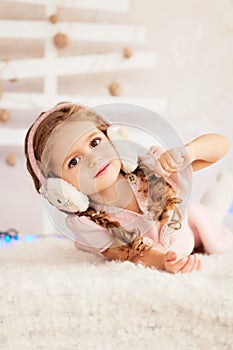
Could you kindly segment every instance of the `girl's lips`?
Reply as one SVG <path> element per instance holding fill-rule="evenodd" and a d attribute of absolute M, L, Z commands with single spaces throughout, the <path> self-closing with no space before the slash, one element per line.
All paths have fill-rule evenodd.
<path fill-rule="evenodd" d="M 100 170 L 95 176 L 95 178 L 104 174 L 105 174 L 108 168 L 110 163 L 109 163 L 102 168 Z"/>

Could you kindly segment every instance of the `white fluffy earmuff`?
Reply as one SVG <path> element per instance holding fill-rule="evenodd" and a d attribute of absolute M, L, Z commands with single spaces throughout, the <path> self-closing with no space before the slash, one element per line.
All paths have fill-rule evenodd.
<path fill-rule="evenodd" d="M 107 135 L 108 137 L 112 143 L 115 149 L 118 154 L 122 164 L 122 170 L 126 173 L 130 173 L 136 169 L 138 165 L 138 156 L 136 148 L 134 144 L 129 137 L 127 132 L 124 126 L 114 125 L 112 125 L 108 127 L 107 131 Z"/>
<path fill-rule="evenodd" d="M 60 210 L 73 213 L 78 212 L 82 212 L 88 209 L 89 204 L 89 200 L 87 196 L 81 192 L 76 189 L 73 185 L 62 179 L 58 178 L 48 178 L 45 187 L 40 187 L 40 193 L 53 205 Z"/>

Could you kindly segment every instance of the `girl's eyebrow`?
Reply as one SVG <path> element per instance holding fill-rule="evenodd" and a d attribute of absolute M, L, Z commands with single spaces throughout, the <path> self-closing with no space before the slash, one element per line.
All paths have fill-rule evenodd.
<path fill-rule="evenodd" d="M 96 135 L 97 135 L 102 132 L 99 130 L 94 130 L 96 131 L 92 131 L 94 132 L 92 133 L 88 136 L 87 141 L 91 141 L 89 140 Z"/>
<path fill-rule="evenodd" d="M 98 134 L 102 132 L 100 130 L 96 130 L 94 131 L 89 135 L 85 141 L 88 142 L 93 138 L 91 137 L 93 137 Z M 73 151 L 72 153 L 68 154 L 68 156 L 64 159 L 63 163 L 63 167 L 64 165 L 67 161 L 69 159 L 76 155 L 77 155 L 77 151 Z"/>

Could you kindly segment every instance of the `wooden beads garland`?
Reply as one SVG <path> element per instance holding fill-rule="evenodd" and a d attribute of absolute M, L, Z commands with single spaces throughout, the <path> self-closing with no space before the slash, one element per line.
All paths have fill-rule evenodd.
<path fill-rule="evenodd" d="M 0 112 L 0 122 L 6 123 L 7 122 L 11 119 L 11 115 L 9 111 L 5 109 L 1 109 Z"/>
<path fill-rule="evenodd" d="M 130 58 L 133 54 L 132 48 L 131 50 L 129 47 L 125 47 L 127 48 L 124 48 L 123 53 L 124 58 Z"/>
<path fill-rule="evenodd" d="M 58 48 L 61 49 L 67 47 L 69 44 L 69 39 L 67 35 L 63 33 L 62 33 L 58 32 L 60 33 L 55 34 L 53 38 L 54 45 Z"/>
<path fill-rule="evenodd" d="M 108 89 L 111 95 L 113 96 L 117 96 L 121 95 L 122 91 L 122 87 L 121 84 L 116 81 L 111 82 L 108 86 Z"/>
<path fill-rule="evenodd" d="M 10 166 L 15 166 L 16 164 L 16 158 L 14 154 L 13 153 L 9 153 L 5 161 L 6 161 L 6 163 Z"/>
<path fill-rule="evenodd" d="M 53 13 L 55 14 L 50 15 L 48 19 L 49 19 L 50 22 L 54 24 L 58 22 L 59 21 L 59 17 L 58 13 Z"/>

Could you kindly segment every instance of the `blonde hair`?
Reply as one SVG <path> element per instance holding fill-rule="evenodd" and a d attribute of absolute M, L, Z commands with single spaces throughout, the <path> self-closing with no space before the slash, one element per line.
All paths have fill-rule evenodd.
<path fill-rule="evenodd" d="M 164 177 L 157 177 L 154 172 L 139 160 L 138 166 L 134 172 L 141 180 L 143 186 L 138 190 L 146 196 L 149 196 L 148 209 L 150 216 L 154 221 L 158 221 L 162 224 L 167 224 L 174 229 L 179 229 L 181 226 L 181 216 L 176 204 L 182 201 L 176 197 L 175 192 L 171 185 L 165 181 Z M 63 123 L 67 119 L 76 115 L 78 120 L 89 120 L 95 123 L 97 128 L 107 136 L 107 131 L 109 124 L 95 111 L 75 104 L 52 113 L 44 120 L 40 123 L 35 133 L 33 143 L 35 158 L 40 162 L 44 149 L 52 131 Z M 97 212 L 91 206 L 84 212 L 79 212 L 75 215 L 89 217 L 92 221 L 107 229 L 110 234 L 117 249 L 129 252 L 129 248 L 144 254 L 150 247 L 143 243 L 138 229 L 131 230 L 127 230 L 116 220 L 111 219 L 108 213 L 104 212 Z M 25 154 L 27 162 L 27 168 L 34 182 L 35 188 L 39 194 L 40 183 L 30 164 L 27 147 L 28 141 L 28 137 L 33 124 L 28 131 L 25 140 Z M 170 210 L 174 211 L 170 222 L 168 222 Z M 44 113 L 43 111 L 38 118 Z"/>

